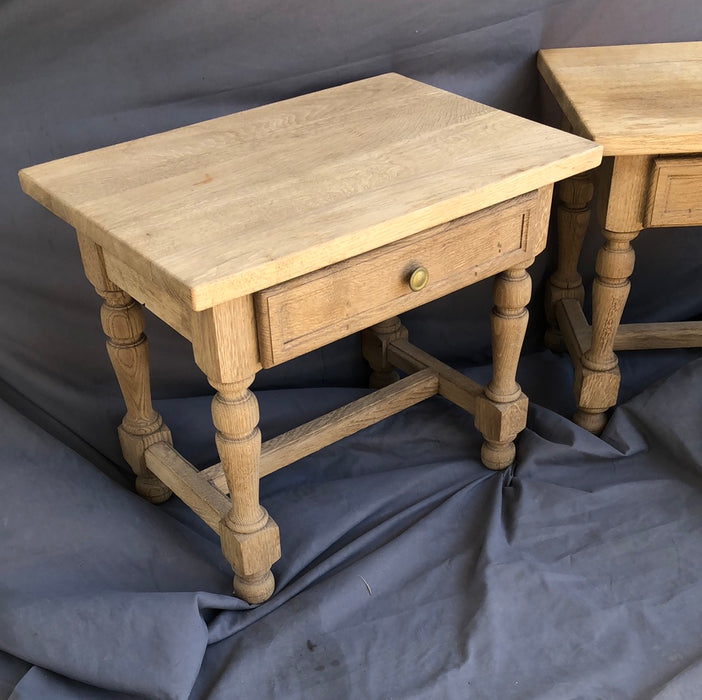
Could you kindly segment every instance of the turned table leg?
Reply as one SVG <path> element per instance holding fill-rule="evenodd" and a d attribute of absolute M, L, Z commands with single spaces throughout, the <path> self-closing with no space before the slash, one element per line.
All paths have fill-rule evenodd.
<path fill-rule="evenodd" d="M 126 414 L 117 430 L 124 457 L 136 475 L 136 491 L 152 503 L 160 503 L 168 499 L 173 492 L 146 468 L 144 461 L 144 452 L 150 446 L 161 441 L 172 443 L 170 431 L 152 406 L 149 375 L 148 345 L 144 330 L 143 308 L 136 301 L 109 280 L 104 267 L 101 249 L 89 240 L 79 235 L 79 245 L 86 275 L 104 301 L 101 310 L 102 327 L 107 338 L 107 350 L 119 384 L 126 408 Z"/>
<path fill-rule="evenodd" d="M 206 374 L 210 383 L 217 391 L 212 403 L 212 415 L 216 433 L 216 443 L 231 499 L 231 509 L 220 524 L 221 549 L 234 570 L 233 588 L 236 595 L 250 603 L 260 603 L 268 599 L 274 591 L 274 578 L 270 568 L 281 557 L 278 527 L 259 502 L 261 435 L 258 427 L 259 413 L 257 400 L 249 388 L 260 366 L 251 297 L 244 297 L 194 315 L 193 348 L 196 362 Z"/>
<path fill-rule="evenodd" d="M 570 178 L 560 183 L 558 188 L 559 200 L 557 211 L 557 249 L 558 259 L 557 268 L 548 281 L 546 288 L 545 301 L 548 326 L 545 337 L 545 343 L 548 348 L 555 351 L 563 351 L 565 347 L 556 319 L 555 304 L 564 298 L 575 298 L 582 306 L 584 299 L 584 289 L 581 276 L 578 270 L 578 263 L 590 217 L 590 203 L 594 193 L 593 172 L 589 171 Z"/>
<path fill-rule="evenodd" d="M 212 382 L 218 393 L 213 399 L 212 414 L 216 431 L 216 443 L 231 496 L 232 507 L 220 526 L 223 552 L 232 565 L 235 574 L 233 588 L 237 596 L 251 603 L 260 603 L 269 598 L 274 590 L 274 579 L 269 566 L 280 557 L 278 528 L 259 503 L 259 468 L 261 437 L 258 425 L 258 402 L 248 388 L 253 376 L 239 383 L 224 384 Z"/>
<path fill-rule="evenodd" d="M 514 438 L 526 425 L 528 401 L 516 380 L 517 366 L 527 326 L 528 314 L 526 307 L 531 295 L 531 279 L 525 268 L 532 262 L 528 261 L 504 272 L 495 278 L 493 294 L 495 304 L 491 318 L 491 326 L 493 350 L 493 376 L 476 405 L 475 423 L 485 439 L 481 452 L 482 461 L 486 467 L 496 470 L 504 469 L 514 462 L 515 454 Z"/>
<path fill-rule="evenodd" d="M 397 339 L 409 337 L 407 331 L 401 323 L 399 317 L 393 317 L 362 331 L 362 352 L 372 371 L 369 380 L 369 388 L 378 389 L 387 386 L 399 380 L 399 375 L 393 366 L 387 360 L 387 349 L 390 342 Z"/>
<path fill-rule="evenodd" d="M 580 366 L 576 368 L 575 392 L 578 408 L 573 418 L 577 424 L 596 434 L 601 432 L 607 421 L 605 411 L 616 404 L 620 380 L 617 356 L 613 351 L 614 341 L 630 288 L 629 278 L 634 269 L 635 253 L 630 243 L 640 231 L 618 232 L 603 229 L 605 243 L 598 253 L 596 264 L 596 277 L 593 283 L 592 339 L 590 348 L 582 355 Z"/>

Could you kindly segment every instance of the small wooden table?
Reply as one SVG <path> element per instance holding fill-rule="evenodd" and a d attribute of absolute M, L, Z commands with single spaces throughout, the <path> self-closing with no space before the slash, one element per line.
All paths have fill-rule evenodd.
<path fill-rule="evenodd" d="M 107 346 L 128 410 L 118 432 L 125 458 L 136 474 L 137 491 L 155 503 L 174 492 L 220 535 L 223 552 L 234 568 L 234 593 L 253 604 L 267 599 L 275 589 L 270 567 L 280 556 L 279 529 L 259 503 L 259 478 L 438 392 L 468 410 L 485 439 L 481 457 L 488 468 L 501 469 L 513 462 L 515 435 L 525 427 L 527 401 L 514 377 L 527 321 L 530 279 L 525 269 L 545 244 L 553 181 L 598 165 L 602 150 L 595 144 L 391 73 L 30 168 L 19 173 L 24 191 L 76 228 L 86 275 L 103 298 L 102 317 Z M 257 401 L 249 389 L 256 373 L 369 326 L 363 337 L 363 351 L 372 369 L 372 394 L 261 445 Z M 142 310 L 138 301 L 192 342 L 195 360 L 217 392 L 211 408 L 221 463 L 199 472 L 172 447 L 170 433 L 151 403 Z M 494 377 L 485 388 L 412 346 L 396 315 L 497 273 L 492 318 Z"/>
<path fill-rule="evenodd" d="M 560 105 L 569 131 L 603 144 L 605 157 L 599 170 L 598 214 L 606 240 L 597 258 L 592 304 L 592 327 L 588 325 L 582 310 L 584 294 L 578 263 L 589 216 L 589 205 L 594 193 L 593 172 L 579 175 L 561 184 L 558 220 L 558 268 L 550 279 L 547 292 L 547 312 L 551 326 L 546 343 L 554 350 L 567 346 L 575 367 L 574 390 L 578 406 L 574 421 L 596 434 L 606 426 L 606 411 L 616 404 L 620 379 L 616 350 L 702 346 L 702 322 L 619 324 L 630 287 L 629 279 L 634 267 L 634 252 L 630 244 L 643 228 L 702 225 L 702 42 L 540 50 L 538 68 Z"/>

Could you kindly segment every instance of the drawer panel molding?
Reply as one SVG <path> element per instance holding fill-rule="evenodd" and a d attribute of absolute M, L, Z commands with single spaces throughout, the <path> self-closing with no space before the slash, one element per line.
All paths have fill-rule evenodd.
<path fill-rule="evenodd" d="M 500 204 L 440 225 L 348 260 L 261 291 L 254 295 L 261 361 L 264 367 L 270 367 L 298 356 L 495 274 L 536 254 L 543 246 L 550 197 L 544 197 L 548 194 L 534 191 Z"/>
<path fill-rule="evenodd" d="M 702 156 L 690 157 L 660 157 L 654 159 L 646 221 L 646 227 L 685 226 L 702 225 Z"/>

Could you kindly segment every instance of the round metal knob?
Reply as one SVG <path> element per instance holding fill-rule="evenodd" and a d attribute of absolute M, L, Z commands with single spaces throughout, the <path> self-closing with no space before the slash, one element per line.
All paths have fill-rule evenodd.
<path fill-rule="evenodd" d="M 412 291 L 417 292 L 423 289 L 427 285 L 429 277 L 427 269 L 423 266 L 418 266 L 411 274 L 409 280 L 409 285 Z"/>

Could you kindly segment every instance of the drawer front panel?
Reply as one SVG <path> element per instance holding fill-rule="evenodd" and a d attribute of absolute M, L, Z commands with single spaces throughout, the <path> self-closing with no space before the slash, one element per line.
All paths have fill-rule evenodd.
<path fill-rule="evenodd" d="M 687 226 L 702 225 L 702 156 L 691 157 L 663 157 L 654 159 L 646 222 L 648 227 L 671 226 Z"/>
<path fill-rule="evenodd" d="M 507 202 L 427 230 L 397 242 L 257 293 L 255 299 L 261 361 L 264 367 L 270 367 L 317 348 L 397 314 L 416 307 L 496 273 L 533 255 L 535 246 L 541 246 L 547 218 L 539 210 L 548 205 L 547 199 L 532 192 Z M 428 280 L 422 289 L 413 292 L 409 283 L 413 273 L 421 266 L 428 272 Z M 421 272 L 413 277 L 413 283 L 424 281 Z"/>

